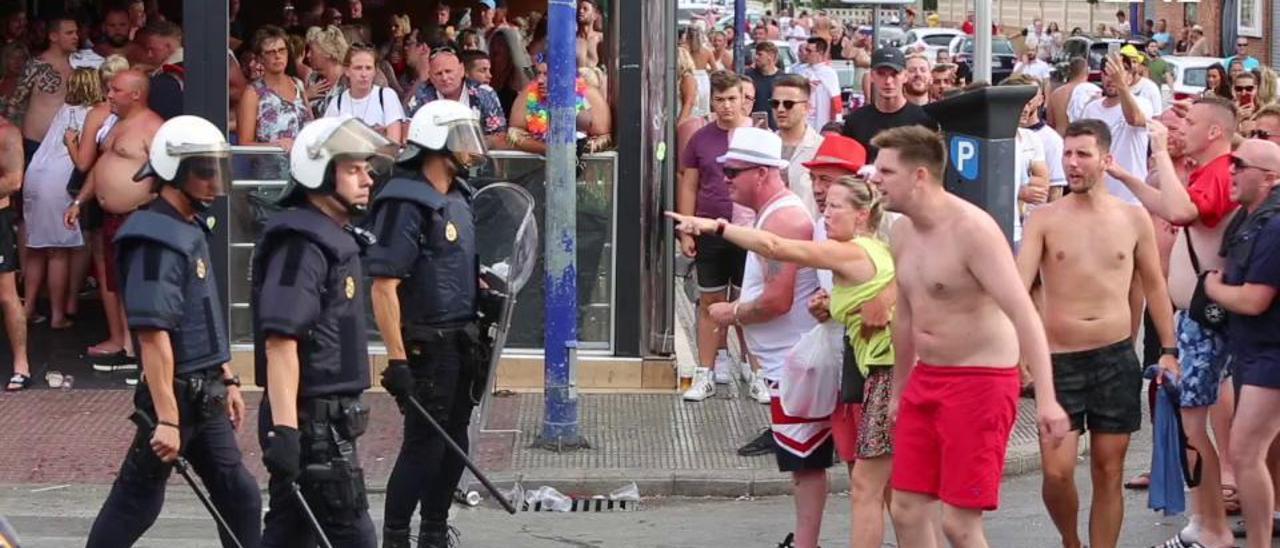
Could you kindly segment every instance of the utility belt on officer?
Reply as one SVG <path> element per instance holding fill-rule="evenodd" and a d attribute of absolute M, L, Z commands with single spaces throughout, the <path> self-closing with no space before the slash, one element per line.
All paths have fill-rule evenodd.
<path fill-rule="evenodd" d="M 319 517 L 326 522 L 345 523 L 359 519 L 368 508 L 363 472 L 356 453 L 355 440 L 367 430 L 369 410 L 357 396 L 323 396 L 303 399 L 298 404 L 299 424 L 304 462 L 301 487 Z"/>
<path fill-rule="evenodd" d="M 223 381 L 223 372 L 221 367 L 211 367 L 195 372 L 175 375 L 173 387 L 173 392 L 184 421 L 188 420 L 203 421 L 226 416 L 228 388 Z"/>
<path fill-rule="evenodd" d="M 471 371 L 472 385 L 466 389 L 474 403 L 478 403 L 486 388 L 492 350 L 482 337 L 480 324 L 478 320 L 442 325 L 408 324 L 402 330 L 406 345 L 420 345 L 428 350 L 443 345 L 453 345 L 460 357 L 461 365 Z M 416 356 L 410 351 L 410 366 L 414 367 L 417 363 Z"/>

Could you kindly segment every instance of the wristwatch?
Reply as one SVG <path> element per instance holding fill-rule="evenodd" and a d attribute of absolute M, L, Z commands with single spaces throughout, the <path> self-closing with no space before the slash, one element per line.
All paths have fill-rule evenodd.
<path fill-rule="evenodd" d="M 1174 357 L 1175 359 L 1179 358 L 1180 353 L 1178 347 L 1162 347 L 1160 353 L 1161 357 L 1166 355 Z"/>
<path fill-rule="evenodd" d="M 234 386 L 238 388 L 242 385 L 240 375 L 234 375 L 231 377 L 222 379 L 223 385 L 229 387 Z"/>

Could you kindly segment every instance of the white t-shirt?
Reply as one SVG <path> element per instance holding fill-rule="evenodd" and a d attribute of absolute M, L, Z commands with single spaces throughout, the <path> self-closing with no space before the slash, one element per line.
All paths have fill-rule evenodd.
<path fill-rule="evenodd" d="M 334 117 L 340 115 L 346 115 L 361 119 L 366 123 L 375 128 L 384 128 L 407 119 L 401 103 L 393 90 L 379 86 L 374 86 L 373 90 L 362 99 L 352 99 L 349 89 L 343 92 L 337 100 L 330 101 L 325 110 L 324 117 Z"/>
<path fill-rule="evenodd" d="M 810 83 L 810 91 L 808 123 L 815 131 L 821 131 L 822 127 L 834 120 L 839 113 L 833 112 L 831 107 L 833 98 L 840 97 L 840 87 L 838 75 L 828 62 L 816 65 L 800 64 L 795 67 L 793 72 L 808 79 Z"/>
<path fill-rule="evenodd" d="M 1051 78 L 1052 74 L 1052 66 L 1048 63 L 1038 58 L 1030 63 L 1020 62 L 1014 69 L 1014 73 L 1023 74 L 1041 80 L 1047 80 Z"/>
<path fill-rule="evenodd" d="M 1148 128 L 1132 126 L 1125 120 L 1121 104 L 1117 102 L 1113 107 L 1106 107 L 1104 99 L 1090 102 L 1085 108 L 1082 118 L 1100 120 L 1107 124 L 1111 132 L 1112 141 L 1111 152 L 1116 163 L 1132 174 L 1141 177 L 1148 172 L 1147 155 L 1149 144 Z M 1139 204 L 1137 198 L 1118 180 L 1107 175 L 1106 180 L 1109 190 L 1115 197 L 1132 204 Z M 1150 105 L 1145 101 L 1135 101 L 1147 118 L 1151 119 Z"/>
<path fill-rule="evenodd" d="M 1131 90 L 1137 99 L 1147 101 L 1151 106 L 1151 116 L 1159 116 L 1163 111 L 1163 97 L 1158 85 L 1149 78 L 1144 77 L 1131 87 Z"/>
<path fill-rule="evenodd" d="M 1065 172 L 1062 163 L 1062 156 L 1064 148 L 1064 139 L 1050 126 L 1046 124 L 1033 131 L 1039 139 L 1043 149 L 1046 162 L 1049 168 L 1049 180 L 1050 186 L 1066 186 Z"/>
<path fill-rule="evenodd" d="M 1069 122 L 1074 122 L 1083 118 L 1083 113 L 1086 106 L 1095 99 L 1101 97 L 1102 91 L 1100 87 L 1092 83 L 1084 82 L 1073 88 L 1071 96 L 1068 103 L 1067 112 Z"/>
<path fill-rule="evenodd" d="M 1014 216 L 1013 233 L 1015 242 L 1020 241 L 1022 229 L 1022 209 L 1021 204 L 1018 200 L 1018 193 L 1028 182 L 1031 174 L 1030 170 L 1032 162 L 1037 161 L 1042 162 L 1046 161 L 1044 148 L 1040 140 L 1033 131 L 1025 128 L 1018 128 L 1015 139 L 1015 171 L 1014 200 L 1017 205 Z"/>

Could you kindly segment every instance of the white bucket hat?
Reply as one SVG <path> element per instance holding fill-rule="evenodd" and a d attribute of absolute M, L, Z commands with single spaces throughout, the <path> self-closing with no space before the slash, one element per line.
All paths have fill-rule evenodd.
<path fill-rule="evenodd" d="M 762 129 L 751 127 L 745 127 L 732 130 L 728 151 L 717 159 L 718 164 L 723 164 L 731 160 L 784 169 L 788 166 L 789 162 L 781 158 L 782 144 L 781 138 L 771 132 Z"/>

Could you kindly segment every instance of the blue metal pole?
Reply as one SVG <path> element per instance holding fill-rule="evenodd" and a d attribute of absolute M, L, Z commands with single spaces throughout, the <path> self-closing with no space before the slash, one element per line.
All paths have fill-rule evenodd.
<path fill-rule="evenodd" d="M 577 67 L 576 62 L 577 9 L 575 0 L 550 0 L 548 7 L 548 89 L 550 108 L 550 128 L 547 134 L 545 228 L 545 336 L 544 417 L 539 439 L 539 446 L 554 449 L 573 448 L 585 445 L 580 434 L 577 390 L 575 377 L 578 317 L 576 279 L 576 159 L 575 136 Z"/>
<path fill-rule="evenodd" d="M 737 74 L 744 74 L 745 60 L 745 38 L 746 4 L 745 0 L 735 0 L 734 9 L 735 9 L 733 22 L 734 28 L 734 69 Z"/>

